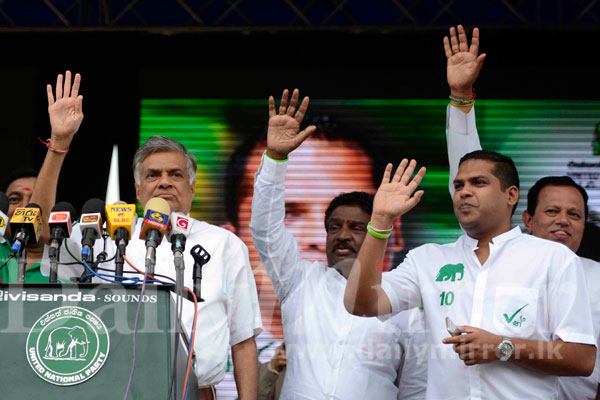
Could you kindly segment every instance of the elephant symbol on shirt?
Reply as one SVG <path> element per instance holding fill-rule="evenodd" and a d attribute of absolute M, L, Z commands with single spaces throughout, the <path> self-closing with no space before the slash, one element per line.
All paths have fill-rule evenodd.
<path fill-rule="evenodd" d="M 45 349 L 44 359 L 55 360 L 82 360 L 87 356 L 89 344 L 88 338 L 84 329 L 78 325 L 70 328 L 66 327 L 60 327 L 53 330 L 49 335 L 48 342 Z"/>
<path fill-rule="evenodd" d="M 462 280 L 464 276 L 464 265 L 460 263 L 458 264 L 447 264 L 442 267 L 437 275 L 436 280 L 440 282 L 449 280 L 454 282 L 456 280 Z M 456 278 L 458 274 L 460 274 L 460 278 Z"/>

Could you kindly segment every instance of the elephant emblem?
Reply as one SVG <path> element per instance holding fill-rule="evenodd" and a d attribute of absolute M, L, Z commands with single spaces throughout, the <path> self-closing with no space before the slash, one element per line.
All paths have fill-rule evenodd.
<path fill-rule="evenodd" d="M 460 263 L 458 264 L 447 264 L 440 268 L 440 270 L 435 280 L 440 282 L 449 280 L 454 282 L 456 280 L 462 280 L 464 276 L 464 265 Z M 460 278 L 456 278 L 458 274 L 460 274 Z"/>
<path fill-rule="evenodd" d="M 78 325 L 70 328 L 66 327 L 60 327 L 53 330 L 49 335 L 45 351 L 44 359 L 53 360 L 83 360 L 87 356 L 89 343 L 87 335 L 84 329 Z"/>

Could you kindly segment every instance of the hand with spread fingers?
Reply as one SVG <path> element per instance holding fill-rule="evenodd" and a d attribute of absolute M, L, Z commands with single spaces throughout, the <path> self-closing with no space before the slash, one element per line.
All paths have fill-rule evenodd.
<path fill-rule="evenodd" d="M 283 160 L 316 130 L 316 126 L 312 125 L 301 131 L 300 127 L 309 103 L 309 98 L 305 97 L 298 107 L 299 93 L 299 89 L 294 89 L 290 102 L 288 107 L 288 100 L 289 92 L 286 88 L 283 92 L 279 108 L 279 112 L 276 111 L 275 102 L 273 96 L 269 97 L 269 118 L 267 140 L 267 155 L 274 159 Z"/>
<path fill-rule="evenodd" d="M 498 360 L 496 353 L 498 346 L 503 340 L 502 336 L 496 335 L 485 330 L 469 326 L 456 326 L 463 333 L 462 335 L 454 336 L 443 339 L 443 344 L 452 344 L 454 350 L 458 355 L 461 360 L 463 360 L 465 365 L 469 366 L 489 363 Z"/>
<path fill-rule="evenodd" d="M 452 97 L 463 99 L 471 99 L 473 94 L 472 89 L 482 67 L 486 54 L 479 54 L 479 29 L 474 27 L 472 35 L 471 44 L 469 47 L 467 35 L 462 25 L 458 25 L 457 28 L 451 27 L 449 37 L 445 36 L 443 40 L 445 53 L 447 60 L 447 78 Z"/>
<path fill-rule="evenodd" d="M 59 74 L 56 82 L 55 97 L 51 85 L 47 85 L 48 106 L 51 128 L 51 140 L 50 145 L 58 149 L 67 149 L 69 146 L 73 137 L 79 128 L 83 119 L 83 115 L 82 106 L 83 96 L 79 95 L 79 90 L 81 78 L 80 74 L 76 74 L 72 85 L 71 82 L 71 71 L 66 71 L 63 85 L 63 75 Z"/>
<path fill-rule="evenodd" d="M 415 191 L 425 175 L 426 167 L 421 167 L 417 174 L 410 180 L 417 164 L 415 160 L 409 161 L 403 158 L 392 178 L 391 174 L 393 166 L 391 163 L 386 166 L 382 182 L 375 195 L 373 205 L 373 212 L 371 222 L 378 225 L 378 228 L 384 229 L 391 225 L 392 221 L 409 211 L 418 204 L 424 192 L 423 190 Z"/>

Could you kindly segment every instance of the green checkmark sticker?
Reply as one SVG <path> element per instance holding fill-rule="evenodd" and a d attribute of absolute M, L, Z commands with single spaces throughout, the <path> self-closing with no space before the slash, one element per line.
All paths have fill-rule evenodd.
<path fill-rule="evenodd" d="M 517 310 L 510 318 L 505 312 L 503 315 L 506 320 L 506 322 L 510 324 L 518 313 L 525 308 L 528 304 L 525 305 Z"/>

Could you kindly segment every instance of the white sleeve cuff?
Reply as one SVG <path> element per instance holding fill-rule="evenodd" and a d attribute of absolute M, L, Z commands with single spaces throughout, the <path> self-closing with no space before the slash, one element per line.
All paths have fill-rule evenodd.
<path fill-rule="evenodd" d="M 475 107 L 473 106 L 470 111 L 466 114 L 461 111 L 458 107 L 448 104 L 449 124 L 449 133 L 455 134 L 468 135 L 477 133 L 476 127 L 475 114 Z"/>
<path fill-rule="evenodd" d="M 279 162 L 274 160 L 263 154 L 260 166 L 255 176 L 256 180 L 260 175 L 260 178 L 270 183 L 276 183 L 284 181 L 287 167 L 287 161 L 283 161 Z"/>

